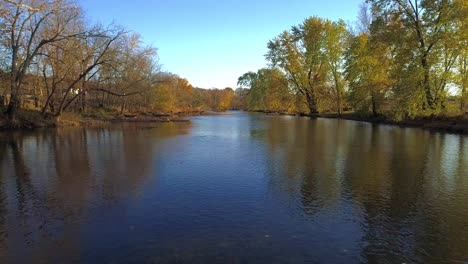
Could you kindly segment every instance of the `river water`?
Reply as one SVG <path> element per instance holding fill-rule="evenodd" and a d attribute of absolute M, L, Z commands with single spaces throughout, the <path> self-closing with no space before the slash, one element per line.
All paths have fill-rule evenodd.
<path fill-rule="evenodd" d="M 439 133 L 416 129 L 340 120 L 258 115 L 239 112 L 229 112 L 221 115 L 194 117 L 188 123 L 121 124 L 106 128 L 80 128 L 58 129 L 29 132 L 0 132 L 0 263 L 468 263 L 468 136 Z"/>

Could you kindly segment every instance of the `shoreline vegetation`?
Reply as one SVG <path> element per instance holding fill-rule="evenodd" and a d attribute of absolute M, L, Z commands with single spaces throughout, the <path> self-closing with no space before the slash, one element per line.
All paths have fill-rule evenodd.
<path fill-rule="evenodd" d="M 345 112 L 340 115 L 337 113 L 310 114 L 300 113 L 295 114 L 291 113 L 267 111 L 252 111 L 254 112 L 263 113 L 269 115 L 279 115 L 300 116 L 314 118 L 319 118 L 338 119 L 347 120 L 377 124 L 390 125 L 402 127 L 419 128 L 435 131 L 462 134 L 468 134 L 468 116 L 431 116 L 433 117 L 428 116 L 416 117 L 411 119 L 397 120 L 392 119 L 384 115 L 374 116 L 366 115 L 356 112 Z"/>
<path fill-rule="evenodd" d="M 65 0 L 49 1 L 13 1 L 0 1 L 0 22 L 3 33 L 0 39 L 0 129 L 16 129 L 63 126 L 97 126 L 118 122 L 187 122 L 181 117 L 209 110 L 222 112 L 231 109 L 238 109 L 268 113 L 293 113 L 314 118 L 336 118 L 412 127 L 418 127 L 467 134 L 468 108 L 468 47 L 467 43 L 468 7 L 462 0 L 433 2 L 417 1 L 411 2 L 388 0 L 367 0 L 361 7 L 355 24 L 315 17 L 310 17 L 284 31 L 266 43 L 267 51 L 264 55 L 269 67 L 243 73 L 238 79 L 238 88 L 208 89 L 193 87 L 188 80 L 176 74 L 163 71 L 156 48 L 145 44 L 141 35 L 114 24 L 105 26 L 85 23 L 86 13 L 73 3 Z"/>
<path fill-rule="evenodd" d="M 192 86 L 188 80 L 176 74 L 162 70 L 156 48 L 145 44 L 141 35 L 114 23 L 107 25 L 88 23 L 86 14 L 78 3 L 63 0 L 49 1 L 23 1 L 0 1 L 0 27 L 2 31 L 0 38 L 0 128 L 28 128 L 78 125 L 111 122 L 157 122 L 180 121 L 179 115 L 210 109 L 222 111 L 233 108 L 234 89 L 228 87 L 221 89 L 205 89 Z M 180 113 L 168 116 L 154 113 Z"/>
<path fill-rule="evenodd" d="M 50 116 L 52 115 L 45 116 L 41 115 L 40 111 L 29 109 L 21 109 L 16 120 L 13 124 L 9 122 L 7 117 L 1 113 L 0 118 L 0 131 L 11 130 L 32 130 L 42 128 L 69 127 L 105 127 L 115 123 L 151 123 L 174 122 L 189 122 L 191 121 L 183 117 L 199 115 L 203 113 L 203 111 L 198 111 L 171 113 L 156 113 L 146 112 L 130 114 L 108 113 L 106 115 L 86 114 L 66 113 L 58 117 Z"/>
<path fill-rule="evenodd" d="M 191 122 L 186 117 L 205 115 L 210 115 L 223 111 L 192 111 L 172 113 L 155 113 L 149 112 L 133 113 L 129 113 L 121 115 L 117 112 L 109 113 L 105 115 L 67 113 L 57 118 L 51 116 L 43 117 L 38 110 L 22 109 L 19 114 L 16 124 L 9 124 L 7 119 L 4 115 L 0 115 L 0 131 L 11 130 L 31 130 L 41 128 L 70 127 L 105 127 L 117 123 L 154 123 L 177 122 Z M 377 124 L 392 125 L 402 127 L 407 127 L 420 128 L 435 131 L 462 134 L 468 134 L 468 116 L 444 116 L 422 117 L 397 121 L 383 115 L 375 116 L 370 116 L 355 112 L 344 112 L 340 115 L 336 113 L 309 114 L 305 113 L 294 113 L 258 110 L 253 111 L 239 110 L 243 111 L 268 115 L 284 115 L 301 117 L 318 118 L 338 119 L 347 120 Z"/>
<path fill-rule="evenodd" d="M 237 78 L 239 86 L 248 88 L 246 103 L 246 109 L 271 112 L 302 113 L 312 117 L 340 118 L 368 122 L 427 128 L 466 134 L 468 109 L 468 47 L 467 43 L 468 7 L 465 1 L 416 1 L 368 0 L 360 6 L 358 18 L 354 25 L 343 21 L 317 17 L 310 17 L 278 34 L 268 42 L 265 56 L 268 66 L 254 71 L 246 72 Z"/>

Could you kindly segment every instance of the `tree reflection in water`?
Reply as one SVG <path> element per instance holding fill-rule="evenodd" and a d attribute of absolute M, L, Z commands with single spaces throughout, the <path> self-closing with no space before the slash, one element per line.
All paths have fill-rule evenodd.
<path fill-rule="evenodd" d="M 160 148 L 159 142 L 189 132 L 190 125 L 164 124 L 162 129 L 155 129 L 151 127 L 134 124 L 129 124 L 105 129 L 63 128 L 38 132 L 10 132 L 0 133 L 0 263 L 9 263 L 13 260 L 26 263 L 32 261 L 36 263 L 65 262 L 78 261 L 80 256 L 79 238 L 82 226 L 86 224 L 88 215 L 96 211 L 101 199 L 109 206 L 131 196 L 137 199 L 139 193 L 149 179 L 154 180 L 158 158 L 165 153 L 153 150 Z M 32 255 L 24 254 L 24 249 L 31 249 Z M 174 148 L 163 147 L 166 153 Z M 140 131 L 140 136 L 135 136 L 136 131 Z M 50 256 L 58 256 L 51 261 Z"/>
<path fill-rule="evenodd" d="M 0 133 L 0 263 L 101 262 L 203 262 L 311 263 L 387 263 L 446 263 L 466 261 L 468 257 L 468 175 L 467 143 L 465 136 L 430 132 L 419 129 L 403 128 L 340 120 L 279 117 L 235 113 L 224 115 L 192 118 L 192 123 L 151 125 L 123 124 L 104 129 L 86 128 L 61 129 L 30 132 Z"/>
<path fill-rule="evenodd" d="M 281 192 L 287 191 L 293 199 L 299 194 L 299 205 L 310 220 L 316 223 L 330 216 L 336 219 L 327 219 L 328 222 L 351 220 L 355 222 L 361 234 L 361 261 L 372 263 L 390 261 L 403 262 L 442 263 L 447 261 L 447 257 L 451 260 L 462 260 L 468 256 L 468 205 L 465 201 L 468 196 L 468 162 L 466 155 L 467 148 L 464 136 L 434 133 L 418 129 L 404 128 L 360 123 L 351 121 L 323 120 L 312 121 L 304 118 L 272 118 L 264 120 L 265 129 L 264 134 L 256 132 L 256 138 L 267 142 L 269 171 L 272 187 Z"/>

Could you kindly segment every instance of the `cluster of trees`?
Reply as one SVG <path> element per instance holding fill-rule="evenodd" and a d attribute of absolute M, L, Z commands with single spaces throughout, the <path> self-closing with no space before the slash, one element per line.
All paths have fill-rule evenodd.
<path fill-rule="evenodd" d="M 248 72 L 238 78 L 238 85 L 251 88 L 245 96 L 245 107 L 250 110 L 257 111 L 262 110 L 266 110 L 280 112 L 287 112 L 293 110 L 294 102 L 294 98 L 289 88 L 288 81 L 285 74 L 277 68 L 273 68 L 269 69 L 261 69 L 256 72 Z"/>
<path fill-rule="evenodd" d="M 128 32 L 116 25 L 93 25 L 86 21 L 85 14 L 74 2 L 66 0 L 0 0 L 0 108 L 4 108 L 10 122 L 16 120 L 19 108 L 30 107 L 40 110 L 43 115 L 59 116 L 66 111 L 75 111 L 86 112 L 89 107 L 106 107 L 122 113 L 126 111 L 158 111 L 169 112 L 199 110 L 209 108 L 217 110 L 229 109 L 234 93 L 233 89 L 215 90 L 194 89 L 187 80 L 170 73 L 162 72 L 159 65 L 156 49 L 143 44 L 141 37 L 137 33 Z"/>
<path fill-rule="evenodd" d="M 89 89 L 105 89 L 100 86 L 95 88 L 87 84 L 92 80 L 107 82 L 111 81 L 134 82 L 119 73 L 128 65 L 145 63 L 139 60 L 142 54 L 147 51 L 137 47 L 134 51 L 131 46 L 138 45 L 136 36 L 126 36 L 125 32 L 117 27 L 111 26 L 107 28 L 98 25 L 90 26 L 86 25 L 82 11 L 76 6 L 64 0 L 54 1 L 47 1 L 33 0 L 29 1 L 17 0 L 1 0 L 0 5 L 0 28 L 2 32 L 0 38 L 3 71 L 7 73 L 4 82 L 9 82 L 9 89 L 4 90 L 4 96 L 9 92 L 9 103 L 6 111 L 10 120 L 14 120 L 24 98 L 33 95 L 36 107 L 41 104 L 43 114 L 48 110 L 58 116 L 80 98 L 83 105 Z M 120 52 L 121 46 L 126 46 L 129 52 Z M 143 56 L 145 60 L 149 60 L 148 56 Z M 144 70 L 140 74 L 146 74 Z"/>
<path fill-rule="evenodd" d="M 210 110 L 223 111 L 231 109 L 231 104 L 234 98 L 234 92 L 232 88 L 218 89 L 205 89 L 192 87 L 185 79 L 181 79 L 176 76 L 172 76 L 169 74 L 166 78 L 172 78 L 172 81 L 167 81 L 158 86 L 154 91 L 154 96 L 151 97 L 153 103 L 150 109 L 157 112 L 186 112 Z"/>
<path fill-rule="evenodd" d="M 436 115 L 450 111 L 464 112 L 466 108 L 467 93 L 468 3 L 462 0 L 369 0 L 362 5 L 357 26 L 351 27 L 341 20 L 333 21 L 316 17 L 309 18 L 299 25 L 283 32 L 269 42 L 266 58 L 272 67 L 255 72 L 249 72 L 239 77 L 238 86 L 251 87 L 247 97 L 247 108 L 254 110 L 289 111 L 307 111 L 312 114 L 320 112 L 336 112 L 341 114 L 344 109 L 348 108 L 374 115 L 385 114 L 398 119 L 424 115 Z"/>

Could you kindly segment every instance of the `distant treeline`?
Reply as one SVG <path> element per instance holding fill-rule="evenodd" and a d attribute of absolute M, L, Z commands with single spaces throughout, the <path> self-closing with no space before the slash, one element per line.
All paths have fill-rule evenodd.
<path fill-rule="evenodd" d="M 372 115 L 379 115 L 383 114 L 395 119 L 402 119 L 420 116 L 463 113 L 466 111 L 468 74 L 467 67 L 468 43 L 468 2 L 463 0 L 413 0 L 409 1 L 389 0 L 369 0 L 362 4 L 356 25 L 348 25 L 341 20 L 333 21 L 316 17 L 312 17 L 273 38 L 268 44 L 268 51 L 265 56 L 271 67 L 247 73 L 238 78 L 238 86 L 250 88 L 246 100 L 247 108 L 251 110 L 261 110 L 285 112 L 307 112 L 312 114 L 322 112 L 341 112 L 348 109 Z"/>
<path fill-rule="evenodd" d="M 129 111 L 180 112 L 210 109 L 219 110 L 230 109 L 235 92 L 229 88 L 221 90 L 206 90 L 193 88 L 188 81 L 174 74 L 161 72 L 156 49 L 143 45 L 141 38 L 137 33 L 128 32 L 121 27 L 114 25 L 103 26 L 90 24 L 81 8 L 68 0 L 0 0 L 0 108 L 6 113 L 9 120 L 14 123 L 20 108 L 38 109 L 45 116 L 59 116 L 66 111 L 84 112 L 97 108 L 105 108 L 122 113 Z"/>

